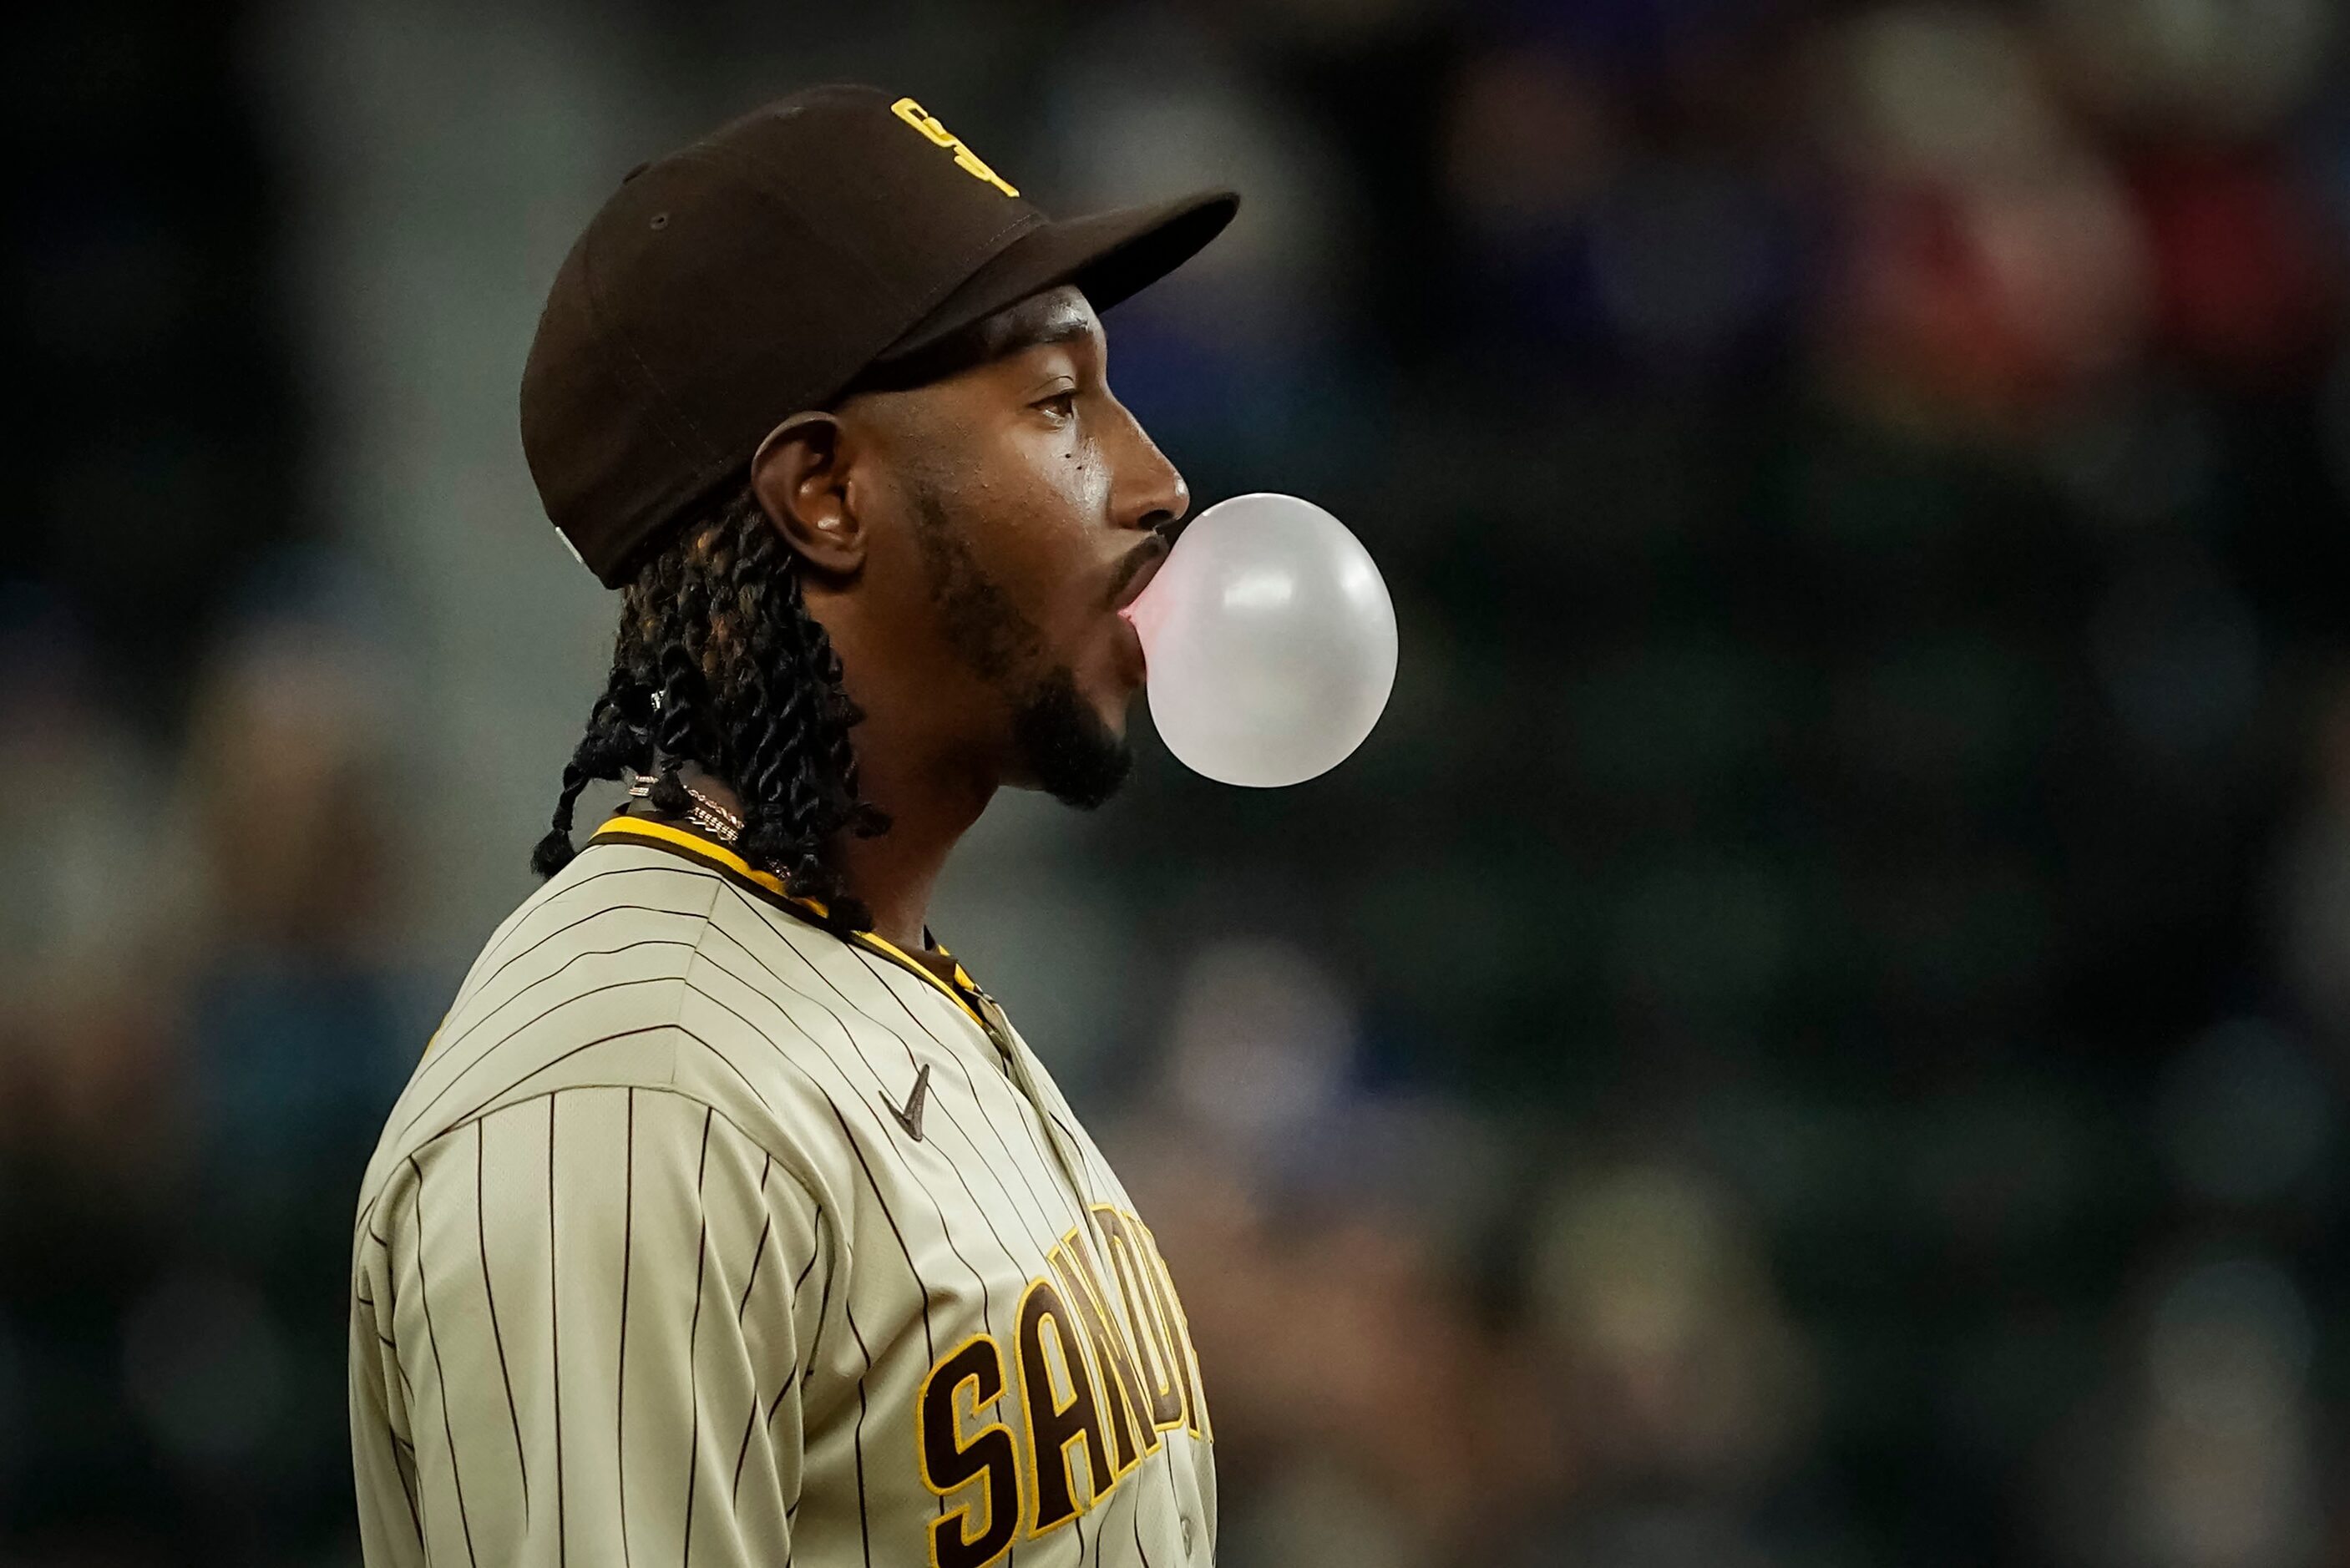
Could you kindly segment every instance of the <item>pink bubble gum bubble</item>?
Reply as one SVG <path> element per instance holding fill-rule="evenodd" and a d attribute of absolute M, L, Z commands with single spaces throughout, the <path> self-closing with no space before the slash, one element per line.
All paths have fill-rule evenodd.
<path fill-rule="evenodd" d="M 1193 770 L 1222 782 L 1266 788 L 1300 783 L 1331 768 L 1353 752 L 1378 721 L 1392 689 L 1398 649 L 1393 605 L 1375 565 L 1358 540 L 1327 512 L 1296 497 L 1261 493 L 1234 497 L 1207 509 L 1184 529 L 1170 556 L 1125 614 L 1143 642 L 1149 671 L 1148 696 L 1155 725 L 1171 751 Z"/>

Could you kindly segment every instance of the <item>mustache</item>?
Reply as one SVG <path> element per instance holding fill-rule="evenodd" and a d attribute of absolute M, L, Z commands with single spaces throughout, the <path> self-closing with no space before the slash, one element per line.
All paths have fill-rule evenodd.
<path fill-rule="evenodd" d="M 1121 561 L 1108 587 L 1107 600 L 1114 605 L 1137 574 L 1166 556 L 1171 548 L 1171 536 L 1178 529 L 1179 524 L 1170 524 L 1161 528 L 1154 529 L 1149 536 Z"/>

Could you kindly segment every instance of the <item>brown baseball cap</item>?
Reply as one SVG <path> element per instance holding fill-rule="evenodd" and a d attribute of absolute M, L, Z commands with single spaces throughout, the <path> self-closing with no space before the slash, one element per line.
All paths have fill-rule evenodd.
<path fill-rule="evenodd" d="M 661 531 L 743 468 L 764 436 L 791 413 L 828 405 L 867 370 L 912 358 L 972 323 L 1040 289 L 1074 282 L 1100 310 L 1156 280 L 1204 246 L 1233 216 L 1239 199 L 1224 191 L 1063 221 L 1049 220 L 916 100 L 865 87 L 830 86 L 803 91 L 756 109 L 681 151 L 637 167 L 595 215 L 558 270 L 527 358 L 520 395 L 524 452 L 549 517 L 585 565 L 608 587 L 621 586 Z"/>

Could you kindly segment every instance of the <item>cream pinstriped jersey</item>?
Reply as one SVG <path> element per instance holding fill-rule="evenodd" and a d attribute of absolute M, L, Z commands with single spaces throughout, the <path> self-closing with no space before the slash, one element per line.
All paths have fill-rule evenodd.
<path fill-rule="evenodd" d="M 374 1566 L 646 1563 L 1188 1568 L 1211 1561 L 1216 1512 L 1209 1422 L 1183 1312 L 1149 1230 L 1036 1058 L 967 975 L 951 988 L 877 938 L 835 936 L 719 845 L 625 816 L 614 819 L 492 937 L 393 1111 L 364 1180 L 355 1228 L 350 1347 L 352 1437 L 364 1557 Z"/>

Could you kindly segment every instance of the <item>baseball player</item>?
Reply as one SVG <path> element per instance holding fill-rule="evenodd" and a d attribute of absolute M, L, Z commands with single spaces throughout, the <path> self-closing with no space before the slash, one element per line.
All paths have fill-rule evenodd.
<path fill-rule="evenodd" d="M 534 864 L 549 879 L 490 937 L 390 1117 L 359 1198 L 351 1277 L 350 1407 L 363 1553 L 381 1568 L 494 1564 L 1196 1565 L 1213 1559 L 1212 1426 L 1181 1300 L 1148 1225 L 1003 1010 L 930 936 L 924 910 L 945 859 L 1001 785 L 1039 788 L 1082 807 L 1107 798 L 1128 770 L 1124 714 L 1144 675 L 1139 644 L 1117 612 L 1140 591 L 1188 503 L 1182 480 L 1107 389 L 1101 310 L 1207 244 L 1237 207 L 1227 192 L 1055 223 L 913 99 L 833 87 L 780 100 L 629 175 L 560 267 L 523 375 L 523 446 L 550 517 L 585 565 L 623 597 L 615 656 Z M 628 784 L 624 807 L 574 849 L 573 803 L 590 779 Z"/>

